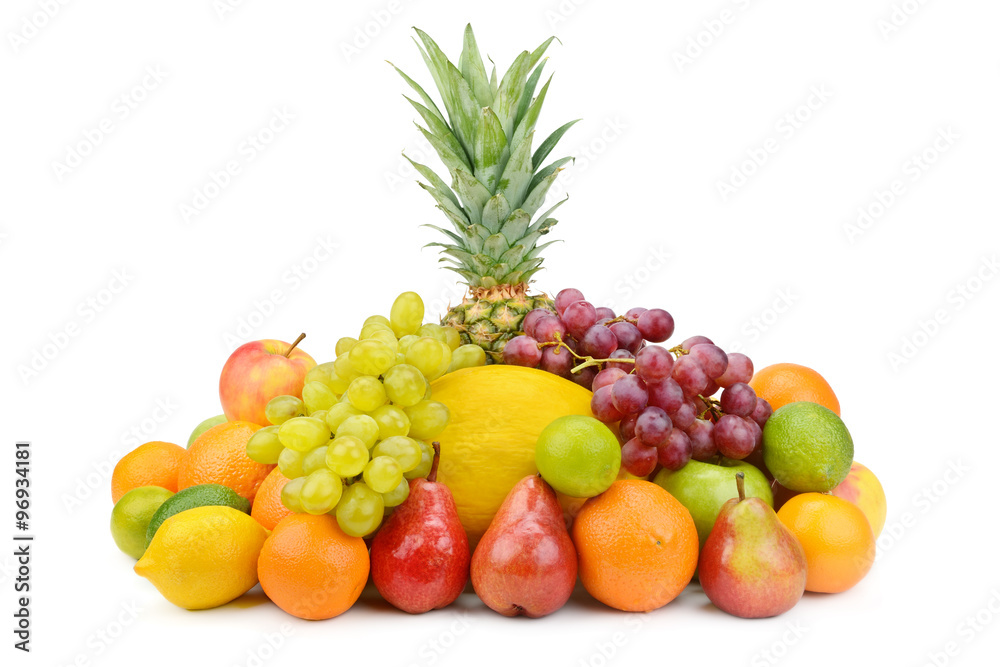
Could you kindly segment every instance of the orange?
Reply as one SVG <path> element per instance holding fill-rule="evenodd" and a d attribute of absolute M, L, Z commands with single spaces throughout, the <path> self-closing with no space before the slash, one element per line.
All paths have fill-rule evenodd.
<path fill-rule="evenodd" d="M 279 469 L 275 468 L 266 477 L 257 491 L 251 510 L 251 516 L 266 529 L 273 530 L 279 521 L 294 513 L 284 506 L 281 500 L 281 492 L 283 488 L 290 480 L 283 475 Z"/>
<path fill-rule="evenodd" d="M 258 463 L 247 456 L 246 445 L 252 434 L 262 427 L 242 420 L 223 423 L 211 428 L 198 437 L 188 450 L 188 455 L 178 475 L 178 490 L 200 484 L 213 483 L 227 486 L 252 503 L 260 485 L 275 466 Z"/>
<path fill-rule="evenodd" d="M 121 497 L 133 489 L 145 486 L 158 486 L 173 492 L 178 491 L 178 476 L 179 470 L 186 456 L 186 449 L 175 444 L 159 441 L 153 441 L 144 444 L 122 457 L 114 468 L 111 485 L 113 502 L 117 504 Z"/>
<path fill-rule="evenodd" d="M 780 363 L 768 366 L 756 372 L 749 384 L 759 397 L 766 399 L 775 410 L 789 403 L 804 401 L 820 404 L 840 416 L 840 403 L 827 381 L 816 371 L 805 366 L 791 363 Z"/>
<path fill-rule="evenodd" d="M 362 538 L 348 536 L 339 526 L 336 519 L 328 514 L 320 515 L 295 514 L 281 520 L 265 542 L 258 561 L 259 581 L 266 595 L 285 612 L 302 619 L 313 620 L 327 619 L 340 615 L 356 602 L 367 582 L 370 564 L 367 546 Z"/>
<path fill-rule="evenodd" d="M 848 590 L 863 579 L 873 565 L 876 551 L 875 537 L 864 513 L 854 504 L 836 496 L 811 492 L 800 494 L 789 499 L 777 513 L 779 520 L 798 538 L 804 549 L 808 568 L 806 590 L 814 592 L 834 593 Z"/>
<path fill-rule="evenodd" d="M 689 511 L 669 493 L 656 484 L 643 480 L 620 480 L 614 482 L 607 491 L 587 501 L 576 517 L 572 527 L 572 536 L 579 556 L 579 576 L 585 588 L 593 597 L 607 605 L 623 611 L 650 611 L 663 606 L 675 598 L 691 580 L 697 564 L 699 539 L 694 522 Z"/>

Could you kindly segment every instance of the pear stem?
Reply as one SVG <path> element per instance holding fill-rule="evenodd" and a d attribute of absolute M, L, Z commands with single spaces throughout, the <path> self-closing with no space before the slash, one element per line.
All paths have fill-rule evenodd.
<path fill-rule="evenodd" d="M 291 353 L 302 340 L 306 337 L 306 333 L 301 333 L 295 340 L 284 354 L 287 359 Z"/>
<path fill-rule="evenodd" d="M 736 481 L 739 499 L 739 501 L 745 500 L 744 477 L 745 477 L 744 473 L 742 471 L 735 473 Z"/>
<path fill-rule="evenodd" d="M 432 466 L 430 471 L 426 478 L 427 482 L 436 482 L 437 473 L 440 459 L 440 443 L 436 441 L 432 442 L 432 446 L 434 453 L 432 461 Z"/>

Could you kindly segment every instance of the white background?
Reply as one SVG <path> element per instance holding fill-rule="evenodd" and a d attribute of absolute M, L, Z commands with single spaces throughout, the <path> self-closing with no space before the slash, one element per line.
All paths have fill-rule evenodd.
<path fill-rule="evenodd" d="M 995 410 L 996 406 L 997 232 L 999 5 L 985 0 L 916 3 L 886 0 L 809 3 L 787 0 L 687 3 L 384 1 L 213 4 L 213 0 L 154 4 L 107 0 L 60 4 L 49 19 L 33 0 L 7 0 L 1 14 L 0 285 L 3 319 L 3 438 L 10 471 L 14 439 L 34 441 L 33 654 L 12 650 L 12 549 L 1 548 L 4 659 L 27 664 L 257 664 L 363 661 L 378 665 L 493 664 L 514 660 L 547 665 L 636 664 L 640 659 L 711 665 L 774 664 L 761 652 L 773 650 L 785 664 L 922 664 L 954 642 L 951 664 L 980 665 L 995 660 L 1000 619 L 984 610 L 978 631 L 964 619 L 1000 601 L 996 556 Z M 322 623 L 299 622 L 266 602 L 258 591 L 222 609 L 193 614 L 174 608 L 132 570 L 109 536 L 110 468 L 135 443 L 159 438 L 184 444 L 193 425 L 218 412 L 217 382 L 222 363 L 240 340 L 308 335 L 303 347 L 319 360 L 331 359 L 336 338 L 355 334 L 365 316 L 386 311 L 398 291 L 417 289 L 436 313 L 461 296 L 427 244 L 442 219 L 398 155 L 424 156 L 402 82 L 384 60 L 431 85 L 408 34 L 412 24 L 427 30 L 456 59 L 465 22 L 501 68 L 554 33 L 547 71 L 557 73 L 542 115 L 541 136 L 571 118 L 583 118 L 553 155 L 578 155 L 559 187 L 571 193 L 537 287 L 552 292 L 575 285 L 597 302 L 667 308 L 677 319 L 678 339 L 697 333 L 748 351 L 759 366 L 790 360 L 819 369 L 837 391 L 861 461 L 877 473 L 889 496 L 889 518 L 872 574 L 853 590 L 836 596 L 811 595 L 782 618 L 739 621 L 714 609 L 695 585 L 660 611 L 641 616 L 613 612 L 579 594 L 565 609 L 543 620 L 503 619 L 467 594 L 451 609 L 412 618 L 367 595 L 348 614 Z M 195 217 L 181 213 L 231 159 L 242 169 Z M 295 117 L 250 161 L 244 142 L 267 126 L 276 108 Z M 102 123 L 111 129 L 74 169 L 58 168 Z M 3 540 L 12 534 L 12 475 L 7 471 L 0 497 Z M 725 198 L 719 191 L 737 169 L 753 173 Z M 850 236 L 861 206 L 879 214 Z M 898 178 L 895 200 L 879 212 L 878 201 Z M 766 147 L 773 149 L 761 167 L 745 161 Z M 266 643 L 286 633 L 276 654 Z"/>

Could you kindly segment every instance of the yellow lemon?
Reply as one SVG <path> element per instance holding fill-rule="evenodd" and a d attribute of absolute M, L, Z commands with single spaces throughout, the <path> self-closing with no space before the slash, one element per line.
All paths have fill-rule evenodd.
<path fill-rule="evenodd" d="M 262 546 L 269 532 L 248 515 L 228 506 L 204 506 L 177 513 L 162 523 L 142 557 L 134 567 L 136 573 L 148 579 L 168 601 L 180 607 L 191 610 L 214 608 L 227 603 L 243 595 L 258 583 L 257 562 Z"/>

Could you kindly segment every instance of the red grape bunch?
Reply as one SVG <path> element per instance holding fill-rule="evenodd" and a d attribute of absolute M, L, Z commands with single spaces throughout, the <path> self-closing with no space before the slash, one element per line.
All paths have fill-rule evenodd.
<path fill-rule="evenodd" d="M 768 401 L 758 398 L 748 383 L 753 375 L 753 362 L 743 353 L 727 353 L 706 336 L 694 336 L 669 349 L 659 345 L 674 333 L 674 320 L 666 310 L 635 308 L 618 317 L 610 308 L 595 308 L 578 289 L 563 289 L 555 298 L 556 314 L 546 309 L 534 309 L 524 319 L 525 334 L 509 341 L 504 350 L 504 363 L 538 368 L 572 380 L 594 391 L 590 407 L 597 418 L 612 427 L 616 422 L 623 445 L 621 462 L 629 473 L 645 478 L 659 466 L 678 471 L 691 459 L 707 461 L 720 456 L 743 460 L 760 448 L 762 428 L 773 411 Z"/>

